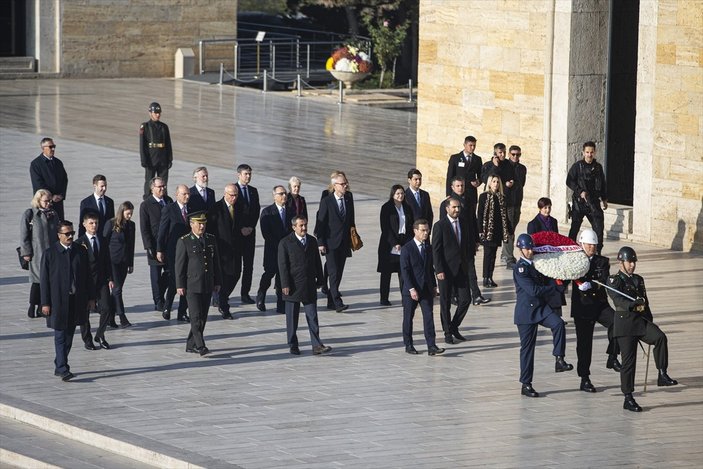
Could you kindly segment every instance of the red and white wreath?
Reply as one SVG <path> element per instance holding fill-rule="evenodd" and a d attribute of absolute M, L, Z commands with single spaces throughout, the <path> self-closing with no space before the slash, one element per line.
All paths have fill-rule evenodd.
<path fill-rule="evenodd" d="M 589 259 L 579 245 L 574 241 L 566 236 L 554 232 L 546 231 L 542 231 L 533 234 L 532 236 L 535 246 L 533 250 L 535 254 L 533 260 L 535 267 L 539 272 L 546 276 L 554 279 L 573 280 L 583 277 L 589 271 Z"/>

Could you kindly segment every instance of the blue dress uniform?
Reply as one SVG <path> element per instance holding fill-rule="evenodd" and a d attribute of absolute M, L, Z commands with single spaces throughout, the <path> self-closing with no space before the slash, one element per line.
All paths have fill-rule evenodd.
<path fill-rule="evenodd" d="M 521 346 L 520 353 L 520 382 L 524 385 L 530 385 L 532 381 L 534 365 L 534 352 L 539 324 L 551 329 L 553 337 L 553 356 L 558 357 L 563 357 L 565 353 L 565 329 L 563 320 L 555 313 L 549 303 L 554 304 L 555 300 L 561 302 L 561 288 L 538 272 L 531 261 L 521 257 L 514 267 L 513 276 L 516 289 L 516 302 L 514 314 L 514 322 L 517 326 L 519 333 Z"/>
<path fill-rule="evenodd" d="M 194 352 L 207 353 L 203 336 L 212 294 L 216 286 L 220 286 L 220 273 L 219 258 L 216 239 L 213 235 L 206 233 L 199 237 L 192 232 L 181 237 L 177 242 L 175 267 L 177 288 L 185 288 L 191 320 L 191 330 L 187 339 L 186 352 Z"/>

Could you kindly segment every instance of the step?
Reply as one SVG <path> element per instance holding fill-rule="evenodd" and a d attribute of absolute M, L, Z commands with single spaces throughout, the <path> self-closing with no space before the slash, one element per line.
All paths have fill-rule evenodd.
<path fill-rule="evenodd" d="M 36 62 L 34 57 L 0 57 L 0 74 L 9 73 L 34 73 L 36 70 Z"/>
<path fill-rule="evenodd" d="M 609 204 L 608 209 L 604 211 L 604 236 L 610 239 L 619 239 L 621 240 L 630 239 L 633 232 L 633 210 L 632 206 L 621 205 L 617 204 Z"/>

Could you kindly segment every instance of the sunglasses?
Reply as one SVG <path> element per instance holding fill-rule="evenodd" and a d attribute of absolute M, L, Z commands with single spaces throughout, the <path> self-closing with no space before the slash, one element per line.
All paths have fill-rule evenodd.
<path fill-rule="evenodd" d="M 58 234 L 66 236 L 73 236 L 75 235 L 75 231 L 70 231 L 68 232 L 58 232 Z"/>
<path fill-rule="evenodd" d="M 56 145 L 46 145 L 42 148 L 46 148 L 55 149 L 56 147 Z"/>

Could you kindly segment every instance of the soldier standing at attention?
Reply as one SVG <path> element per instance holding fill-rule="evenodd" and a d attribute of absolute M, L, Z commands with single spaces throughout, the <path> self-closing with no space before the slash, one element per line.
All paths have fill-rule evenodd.
<path fill-rule="evenodd" d="M 633 397 L 638 341 L 655 346 L 653 351 L 656 366 L 659 371 L 657 386 L 671 386 L 679 383 L 667 375 L 668 359 L 668 343 L 666 335 L 653 322 L 653 317 L 650 309 L 643 278 L 634 273 L 637 261 L 636 252 L 631 247 L 625 246 L 619 250 L 617 257 L 620 264 L 619 273 L 609 277 L 608 285 L 617 291 L 607 291 L 616 309 L 614 316 L 613 335 L 617 340 L 620 347 L 622 360 L 621 375 L 621 389 L 625 397 L 623 408 L 630 411 L 637 412 L 643 411 Z"/>
<path fill-rule="evenodd" d="M 150 120 L 141 124 L 139 132 L 140 136 L 140 148 L 141 164 L 145 169 L 145 178 L 143 199 L 148 198 L 151 192 L 150 188 L 151 180 L 157 176 L 163 180 L 163 184 L 167 187 L 169 169 L 172 165 L 173 158 L 170 134 L 168 126 L 160 120 L 162 110 L 159 102 L 152 102 L 148 108 Z M 167 190 L 163 192 L 166 194 Z"/>
<path fill-rule="evenodd" d="M 220 287 L 220 272 L 219 259 L 216 238 L 212 235 L 205 232 L 207 219 L 204 212 L 195 212 L 189 215 L 191 232 L 181 237 L 178 241 L 176 251 L 175 271 L 177 293 L 187 298 L 190 315 L 191 330 L 187 339 L 186 352 L 193 353 L 198 353 L 203 356 L 209 353 L 209 349 L 205 346 L 203 335 L 211 299 L 213 292 L 218 292 Z"/>

